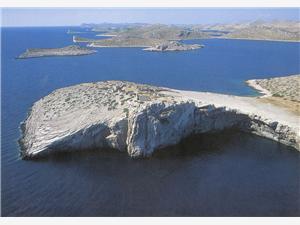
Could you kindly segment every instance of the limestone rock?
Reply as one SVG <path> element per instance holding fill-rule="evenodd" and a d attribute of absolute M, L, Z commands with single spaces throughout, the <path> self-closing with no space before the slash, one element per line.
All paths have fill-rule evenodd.
<path fill-rule="evenodd" d="M 36 157 L 46 155 L 52 152 L 97 149 L 108 147 L 128 152 L 131 157 L 141 157 L 150 156 L 155 150 L 178 143 L 181 139 L 191 134 L 211 132 L 216 132 L 229 128 L 235 128 L 247 132 L 252 133 L 289 145 L 299 150 L 299 118 L 291 115 L 277 108 L 272 108 L 270 113 L 266 107 L 252 98 L 241 97 L 199 92 L 188 92 L 121 81 L 105 81 L 107 82 L 87 83 L 81 84 L 56 90 L 38 101 L 32 107 L 27 118 L 21 125 L 23 135 L 20 141 L 23 157 Z"/>

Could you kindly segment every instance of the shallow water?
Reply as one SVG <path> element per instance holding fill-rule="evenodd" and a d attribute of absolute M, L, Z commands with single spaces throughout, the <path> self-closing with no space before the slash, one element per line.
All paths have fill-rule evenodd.
<path fill-rule="evenodd" d="M 79 83 L 112 79 L 126 80 L 195 91 L 210 91 L 241 95 L 255 95 L 256 93 L 244 84 L 244 80 L 262 77 L 299 73 L 299 43 L 231 40 L 215 40 L 187 41 L 205 44 L 205 48 L 191 52 L 165 53 L 145 52 L 138 48 L 113 48 L 99 49 L 97 54 L 79 57 L 55 57 L 18 60 L 13 59 L 27 48 L 38 47 L 61 47 L 71 44 L 72 35 L 66 34 L 67 28 L 2 28 L 2 143 L 2 216 L 231 216 L 299 216 L 299 153 L 279 144 L 262 138 L 235 132 L 190 138 L 177 146 L 161 153 L 147 160 L 132 160 L 125 154 L 114 151 L 97 151 L 69 154 L 62 154 L 38 161 L 20 161 L 17 141 L 20 136 L 19 125 L 33 103 L 55 89 Z"/>

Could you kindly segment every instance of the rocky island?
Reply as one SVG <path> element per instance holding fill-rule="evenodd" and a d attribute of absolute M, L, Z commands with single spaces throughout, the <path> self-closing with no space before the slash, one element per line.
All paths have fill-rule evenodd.
<path fill-rule="evenodd" d="M 144 51 L 155 51 L 159 52 L 168 51 L 180 51 L 193 50 L 198 49 L 204 47 L 204 45 L 194 44 L 184 44 L 177 41 L 168 41 L 153 39 L 146 39 L 138 38 L 134 37 L 136 38 L 125 38 L 127 39 L 119 38 L 109 39 L 104 42 L 105 41 L 99 42 L 101 41 L 82 39 L 76 39 L 75 37 L 75 42 L 88 42 L 88 47 L 97 47 L 101 48 L 108 47 L 142 47 Z"/>
<path fill-rule="evenodd" d="M 153 47 L 149 47 L 142 50 L 149 51 L 157 51 L 161 52 L 166 51 L 180 51 L 193 50 L 201 48 L 205 47 L 203 46 L 205 45 L 193 44 L 188 44 L 190 45 L 179 43 L 181 42 L 173 41 L 169 41 L 171 42 L 159 44 Z"/>
<path fill-rule="evenodd" d="M 258 101 L 256 98 L 235 96 L 201 92 L 184 91 L 122 81 L 105 81 L 93 83 L 85 83 L 56 90 L 34 103 L 25 121 L 21 124 L 22 136 L 19 142 L 21 146 L 21 154 L 23 158 L 33 158 L 61 151 L 71 151 L 93 149 L 100 149 L 106 147 L 126 152 L 132 157 L 148 157 L 156 150 L 177 143 L 182 139 L 192 134 L 219 132 L 225 129 L 233 128 L 268 138 L 290 146 L 299 150 L 299 117 L 281 108 Z"/>
<path fill-rule="evenodd" d="M 23 53 L 16 58 L 19 59 L 23 59 L 40 57 L 55 56 L 76 56 L 92 54 L 98 51 L 87 48 L 74 45 L 70 45 L 70 46 L 59 48 L 36 48 L 28 49 Z"/>

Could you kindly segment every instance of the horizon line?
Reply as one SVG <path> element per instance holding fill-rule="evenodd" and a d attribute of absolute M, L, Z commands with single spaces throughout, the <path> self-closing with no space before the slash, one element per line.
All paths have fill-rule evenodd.
<path fill-rule="evenodd" d="M 211 23 L 161 23 L 141 22 L 102 22 L 98 23 L 92 22 L 82 22 L 81 24 L 73 25 L 69 24 L 59 25 L 42 25 L 44 26 L 38 25 L 26 25 L 22 26 L 22 25 L 13 26 L 9 25 L 9 26 L 1 24 L 0 25 L 1 28 L 24 28 L 29 27 L 27 28 L 34 27 L 79 27 L 83 25 L 84 24 L 92 24 L 96 25 L 107 24 L 146 24 L 153 25 L 157 24 L 166 25 L 205 25 L 224 24 L 233 24 L 248 23 L 252 23 L 260 21 L 265 23 L 272 22 L 300 22 L 300 19 L 278 19 L 266 20 L 256 19 L 254 20 L 247 20 L 236 22 L 227 22 L 219 23 L 221 22 Z"/>

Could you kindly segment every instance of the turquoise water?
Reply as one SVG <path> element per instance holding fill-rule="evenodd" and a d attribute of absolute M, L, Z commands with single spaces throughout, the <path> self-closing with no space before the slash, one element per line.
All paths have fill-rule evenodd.
<path fill-rule="evenodd" d="M 209 40 L 185 41 L 204 44 L 205 48 L 196 51 L 169 53 L 145 52 L 138 48 L 105 48 L 92 55 L 76 57 L 53 57 L 16 60 L 17 56 L 28 48 L 61 47 L 72 44 L 72 35 L 66 34 L 68 28 L 2 28 L 2 90 L 2 144 L 2 215 L 7 216 L 88 216 L 172 216 L 226 216 L 230 215 L 299 216 L 299 154 L 280 144 L 253 136 L 239 133 L 224 134 L 217 137 L 197 137 L 177 146 L 177 151 L 167 157 L 156 156 L 148 160 L 131 160 L 125 154 L 104 151 L 55 156 L 43 161 L 20 161 L 17 141 L 20 136 L 19 125 L 26 116 L 28 110 L 34 102 L 58 88 L 80 83 L 104 80 L 126 80 L 180 89 L 199 91 L 208 91 L 239 95 L 257 95 L 254 91 L 245 85 L 244 81 L 248 79 L 269 77 L 299 73 L 299 43 L 213 39 Z M 81 34 L 88 37 L 94 37 L 91 33 Z"/>

